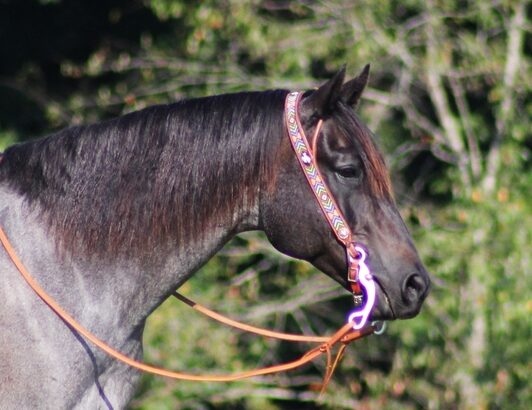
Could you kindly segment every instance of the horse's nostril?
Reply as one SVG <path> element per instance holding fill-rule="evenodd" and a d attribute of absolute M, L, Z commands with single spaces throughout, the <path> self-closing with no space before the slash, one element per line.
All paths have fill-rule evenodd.
<path fill-rule="evenodd" d="M 413 303 L 420 302 L 424 297 L 426 293 L 428 285 L 421 275 L 416 273 L 409 276 L 405 279 L 403 287 L 403 297 L 407 303 Z"/>

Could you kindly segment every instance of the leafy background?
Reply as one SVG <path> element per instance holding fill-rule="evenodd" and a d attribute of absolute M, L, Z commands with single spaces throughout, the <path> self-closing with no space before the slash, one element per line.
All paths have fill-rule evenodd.
<path fill-rule="evenodd" d="M 325 363 L 318 361 L 298 372 L 228 384 L 201 384 L 144 377 L 131 409 L 499 409 L 529 409 L 532 402 L 530 383 L 531 297 L 531 159 L 531 41 L 530 4 L 523 0 L 338 0 L 334 1 L 234 0 L 213 1 L 127 0 L 92 2 L 77 0 L 0 0 L 0 148 L 75 124 L 97 121 L 154 104 L 216 93 L 273 88 L 305 89 L 319 85 L 345 63 L 353 76 L 369 61 L 372 65 L 372 78 L 359 113 L 376 134 L 388 160 L 401 213 L 411 229 L 423 259 L 433 276 L 434 288 L 421 314 L 413 320 L 393 322 L 384 336 L 369 338 L 350 347 L 324 398 L 317 398 Z M 234 239 L 182 288 L 184 293 L 234 317 L 280 330 L 326 334 L 344 322 L 350 299 L 338 286 L 307 264 L 280 256 L 259 233 L 248 233 Z M 150 317 L 145 336 L 145 360 L 182 370 L 228 372 L 276 363 L 296 356 L 307 348 L 253 338 L 204 319 L 174 301 L 168 301 Z"/>

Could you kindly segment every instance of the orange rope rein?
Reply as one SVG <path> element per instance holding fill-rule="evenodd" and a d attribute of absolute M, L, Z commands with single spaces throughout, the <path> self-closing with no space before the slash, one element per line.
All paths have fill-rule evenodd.
<path fill-rule="evenodd" d="M 374 329 L 372 325 L 360 330 L 353 330 L 352 323 L 347 323 L 334 334 L 329 337 L 308 336 L 287 334 L 266 330 L 243 324 L 227 318 L 200 305 L 175 292 L 174 296 L 183 301 L 190 306 L 212 318 L 237 328 L 270 337 L 293 341 L 322 343 L 297 359 L 286 363 L 253 370 L 245 371 L 228 375 L 199 375 L 177 372 L 153 366 L 134 360 L 114 349 L 98 338 L 74 319 L 51 297 L 38 284 L 27 270 L 18 257 L 1 226 L 0 229 L 0 240 L 11 260 L 31 288 L 55 313 L 80 334 L 104 352 L 116 359 L 132 367 L 145 372 L 174 379 L 194 381 L 227 382 L 256 376 L 288 371 L 299 367 L 313 360 L 324 353 L 328 355 L 327 370 L 324 380 L 323 390 L 329 381 L 348 343 L 373 333 Z M 338 342 L 343 344 L 332 366 L 330 364 L 330 351 Z"/>
<path fill-rule="evenodd" d="M 180 300 L 199 312 L 219 322 L 241 330 L 271 338 L 288 341 L 299 342 L 322 343 L 330 341 L 330 337 L 322 336 L 311 336 L 292 334 L 282 333 L 260 328 L 239 322 L 226 317 L 203 306 L 187 298 L 175 290 L 173 296 Z"/>

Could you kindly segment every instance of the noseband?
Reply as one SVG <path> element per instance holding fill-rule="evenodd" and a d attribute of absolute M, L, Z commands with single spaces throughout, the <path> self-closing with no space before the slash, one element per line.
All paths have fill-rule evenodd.
<path fill-rule="evenodd" d="M 347 277 L 354 299 L 355 310 L 349 316 L 348 321 L 353 323 L 353 329 L 361 329 L 365 325 L 374 306 L 376 295 L 376 287 L 368 267 L 365 262 L 367 256 L 363 247 L 354 241 L 354 236 L 351 230 L 320 172 L 316 162 L 316 152 L 317 142 L 323 122 L 322 118 L 318 121 L 312 141 L 312 149 L 305 135 L 299 116 L 298 107 L 303 93 L 293 92 L 287 95 L 285 106 L 285 121 L 291 143 L 297 158 L 315 197 L 326 219 L 338 240 L 346 248 Z"/>

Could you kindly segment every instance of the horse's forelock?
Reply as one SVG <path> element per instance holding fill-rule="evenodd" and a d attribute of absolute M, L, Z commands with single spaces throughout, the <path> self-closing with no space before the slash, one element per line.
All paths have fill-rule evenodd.
<path fill-rule="evenodd" d="M 367 182 L 370 194 L 377 200 L 384 198 L 391 199 L 393 195 L 391 182 L 388 169 L 382 155 L 375 144 L 370 130 L 366 127 L 353 111 L 352 109 L 340 103 L 338 109 L 335 113 L 334 117 L 335 123 L 343 138 L 352 141 L 358 150 L 367 178 Z"/>

